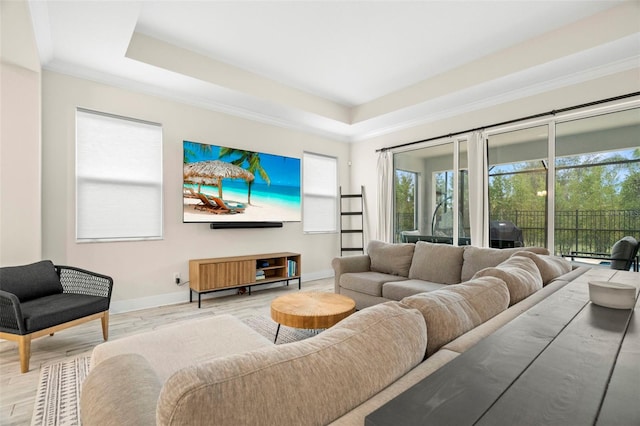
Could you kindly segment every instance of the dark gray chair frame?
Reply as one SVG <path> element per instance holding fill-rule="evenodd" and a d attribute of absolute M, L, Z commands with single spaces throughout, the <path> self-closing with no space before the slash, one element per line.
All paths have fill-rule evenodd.
<path fill-rule="evenodd" d="M 574 251 L 570 251 L 567 256 L 573 261 L 577 258 L 588 259 L 592 259 L 604 261 L 619 261 L 624 262 L 623 267 L 617 269 L 629 271 L 631 269 L 635 272 L 639 272 L 640 268 L 640 257 L 638 254 L 638 250 L 640 246 L 640 242 L 636 240 L 636 244 L 634 250 L 629 258 L 615 258 L 611 257 L 611 253 L 588 252 Z M 615 269 L 611 263 L 611 268 Z"/>
<path fill-rule="evenodd" d="M 47 335 L 52 335 L 56 332 L 96 319 L 101 319 L 103 337 L 106 342 L 108 338 L 109 314 L 108 308 L 104 311 L 95 313 L 46 328 L 29 332 L 26 327 L 19 299 L 11 293 L 0 289 L 0 338 L 18 342 L 21 372 L 24 373 L 28 371 L 31 352 L 31 340 Z M 69 266 L 54 265 L 63 288 L 63 293 L 68 293 L 104 297 L 110 302 L 113 285 L 113 281 L 111 277 L 82 269 Z"/>

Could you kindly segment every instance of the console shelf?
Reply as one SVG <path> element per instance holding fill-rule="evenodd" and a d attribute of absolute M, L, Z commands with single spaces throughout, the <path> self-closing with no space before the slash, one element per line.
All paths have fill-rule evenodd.
<path fill-rule="evenodd" d="M 297 279 L 299 290 L 301 286 L 301 255 L 297 253 L 285 252 L 252 255 L 189 260 L 190 303 L 194 292 L 198 294 L 198 307 L 201 307 L 201 294 L 241 287 L 247 287 L 250 295 L 252 286 L 284 281 L 289 285 L 289 281 Z"/>

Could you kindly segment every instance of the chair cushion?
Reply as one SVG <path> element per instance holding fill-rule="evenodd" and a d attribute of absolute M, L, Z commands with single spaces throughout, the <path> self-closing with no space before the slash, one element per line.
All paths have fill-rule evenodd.
<path fill-rule="evenodd" d="M 427 328 L 427 341 L 426 356 L 430 356 L 444 345 L 503 311 L 507 308 L 509 301 L 509 294 L 506 284 L 500 279 L 493 277 L 483 277 L 465 283 L 448 286 L 440 290 L 418 294 L 402 299 L 401 303 L 419 310 L 423 315 Z"/>
<path fill-rule="evenodd" d="M 182 369 L 168 379 L 161 391 L 157 412 L 157 424 L 223 424 L 230 425 L 253 424 L 278 425 L 327 424 L 353 409 L 399 379 L 422 361 L 427 341 L 425 322 L 419 312 L 395 302 L 387 302 L 362 310 L 343 320 L 335 326 L 312 338 L 284 345 L 279 345 L 221 358 Z M 215 407 L 215 410 L 203 410 L 202 406 Z M 248 394 L 251 400 L 247 403 Z"/>
<path fill-rule="evenodd" d="M 66 293 L 42 297 L 21 303 L 21 307 L 25 322 L 25 326 L 28 333 L 36 331 L 101 312 L 108 310 L 109 306 L 109 299 L 105 297 Z"/>
<path fill-rule="evenodd" d="M 554 279 L 572 270 L 572 266 L 570 261 L 559 256 L 543 255 L 539 255 L 532 252 L 524 251 L 519 251 L 511 256 L 517 256 L 526 257 L 532 260 L 536 265 L 540 273 L 544 285 L 546 285 Z"/>
<path fill-rule="evenodd" d="M 543 287 L 541 275 L 535 263 L 531 259 L 524 257 L 518 256 L 509 258 L 495 267 L 491 267 L 480 270 L 474 275 L 474 279 L 479 277 L 490 276 L 499 278 L 505 282 L 509 290 L 510 298 L 509 306 L 513 305 L 517 303 L 539 290 Z"/>
<path fill-rule="evenodd" d="M 612 248 L 611 253 L 611 258 L 616 260 L 611 260 L 611 269 L 624 270 L 629 270 L 631 258 L 637 251 L 638 242 L 632 236 L 626 236 L 615 243 Z"/>
<path fill-rule="evenodd" d="M 469 246 L 465 246 L 463 255 L 464 261 L 461 273 L 461 282 L 469 280 L 480 270 L 488 267 L 492 267 L 496 266 L 507 259 L 513 254 L 519 251 L 529 251 L 538 254 L 549 255 L 549 250 L 545 248 L 539 247 L 513 248 L 508 249 L 482 248 Z"/>
<path fill-rule="evenodd" d="M 444 284 L 455 284 L 460 283 L 463 260 L 464 247 L 460 247 L 444 244 L 436 244 L 422 241 L 418 241 L 415 245 L 414 253 L 408 277 L 411 279 L 417 279 Z"/>
<path fill-rule="evenodd" d="M 409 272 L 414 252 L 415 244 L 403 243 L 387 243 L 375 240 L 368 243 L 367 252 L 371 260 L 371 271 L 407 277 Z"/>
<path fill-rule="evenodd" d="M 50 295 L 62 293 L 63 289 L 58 275 L 52 262 L 47 260 L 31 264 L 18 266 L 0 268 L 0 290 L 6 291 L 15 295 L 22 302 L 31 300 Z"/>

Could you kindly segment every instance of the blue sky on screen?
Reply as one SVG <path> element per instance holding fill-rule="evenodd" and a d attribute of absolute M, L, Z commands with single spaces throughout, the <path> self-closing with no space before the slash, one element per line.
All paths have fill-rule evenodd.
<path fill-rule="evenodd" d="M 300 159 L 258 152 L 260 160 L 260 163 L 268 175 L 272 185 L 296 186 L 300 187 Z M 183 146 L 185 153 L 185 158 L 188 163 L 209 160 L 218 160 L 221 146 L 205 144 L 187 141 L 184 141 Z M 239 154 L 222 158 L 221 161 L 230 162 L 241 157 Z M 266 183 L 257 172 L 255 178 L 255 183 Z M 245 163 L 241 167 L 246 169 L 249 165 Z"/>

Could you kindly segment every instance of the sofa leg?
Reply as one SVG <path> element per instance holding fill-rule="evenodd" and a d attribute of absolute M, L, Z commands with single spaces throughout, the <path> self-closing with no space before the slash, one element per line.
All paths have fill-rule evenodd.
<path fill-rule="evenodd" d="M 22 336 L 18 339 L 18 345 L 19 355 L 20 361 L 21 373 L 25 373 L 29 371 L 30 356 L 31 348 L 31 335 L 26 335 Z"/>
<path fill-rule="evenodd" d="M 101 320 L 103 337 L 104 341 L 107 341 L 108 339 L 109 316 L 109 315 L 108 311 L 106 311 L 102 317 Z"/>

